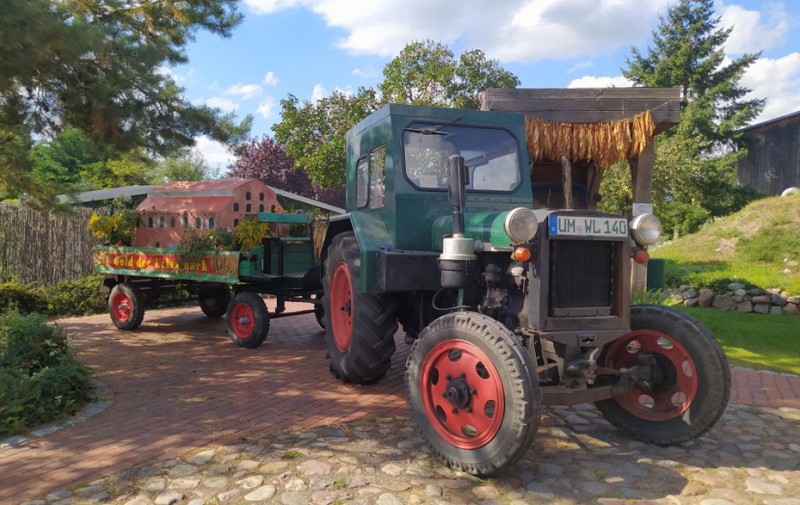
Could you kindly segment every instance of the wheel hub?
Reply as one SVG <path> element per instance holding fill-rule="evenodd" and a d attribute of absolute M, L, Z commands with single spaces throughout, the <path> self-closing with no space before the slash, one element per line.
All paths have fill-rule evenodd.
<path fill-rule="evenodd" d="M 349 267 L 343 262 L 338 264 L 334 271 L 330 287 L 330 305 L 333 310 L 330 316 L 331 320 L 331 330 L 335 346 L 339 352 L 346 353 L 349 349 L 351 341 L 353 325 L 353 291 Z"/>
<path fill-rule="evenodd" d="M 471 412 L 470 404 L 472 400 L 471 389 L 462 376 L 449 381 L 447 388 L 444 394 L 445 397 L 454 409 L 460 409 L 469 408 Z"/>

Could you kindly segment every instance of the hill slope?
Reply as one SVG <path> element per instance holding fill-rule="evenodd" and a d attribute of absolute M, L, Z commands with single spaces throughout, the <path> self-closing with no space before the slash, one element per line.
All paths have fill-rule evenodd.
<path fill-rule="evenodd" d="M 650 250 L 651 256 L 667 259 L 667 285 L 674 286 L 688 284 L 695 288 L 709 287 L 716 290 L 722 290 L 732 281 L 743 283 L 749 287 L 772 288 L 781 288 L 793 295 L 800 295 L 800 209 L 800 195 L 785 197 L 774 197 L 753 202 L 741 211 L 709 223 L 698 232 L 664 244 Z"/>

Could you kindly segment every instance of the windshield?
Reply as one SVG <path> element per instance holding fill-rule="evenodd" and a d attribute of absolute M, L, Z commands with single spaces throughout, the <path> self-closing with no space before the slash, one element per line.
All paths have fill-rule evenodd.
<path fill-rule="evenodd" d="M 421 189 L 446 189 L 448 184 L 446 161 L 452 155 L 462 155 L 469 170 L 468 191 L 493 191 L 508 192 L 516 189 L 521 180 L 517 142 L 509 132 L 500 129 L 460 126 L 444 126 L 421 123 L 413 123 L 405 130 L 403 136 L 406 173 L 412 184 Z"/>

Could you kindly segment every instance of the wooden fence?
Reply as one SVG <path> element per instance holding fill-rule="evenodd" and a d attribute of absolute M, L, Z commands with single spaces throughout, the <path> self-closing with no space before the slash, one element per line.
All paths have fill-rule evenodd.
<path fill-rule="evenodd" d="M 5 205 L 0 207 L 0 280 L 6 280 L 13 276 L 25 283 L 35 282 L 44 285 L 52 285 L 60 281 L 73 279 L 92 273 L 92 246 L 101 242 L 90 234 L 87 228 L 89 217 L 97 210 L 77 207 L 70 215 L 52 216 L 46 212 L 37 211 L 23 206 Z"/>

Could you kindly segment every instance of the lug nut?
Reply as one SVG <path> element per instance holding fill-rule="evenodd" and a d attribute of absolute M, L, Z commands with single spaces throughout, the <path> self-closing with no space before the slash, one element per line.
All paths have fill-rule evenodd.
<path fill-rule="evenodd" d="M 468 413 L 472 413 L 473 411 L 472 407 L 467 407 L 466 410 Z"/>
<path fill-rule="evenodd" d="M 454 414 L 458 413 L 458 408 L 453 408 L 452 413 Z"/>
<path fill-rule="evenodd" d="M 452 379 L 452 375 L 448 374 L 445 377 L 446 380 L 450 380 Z"/>

